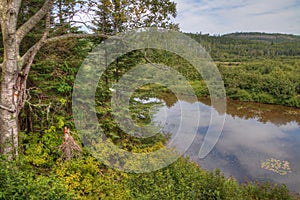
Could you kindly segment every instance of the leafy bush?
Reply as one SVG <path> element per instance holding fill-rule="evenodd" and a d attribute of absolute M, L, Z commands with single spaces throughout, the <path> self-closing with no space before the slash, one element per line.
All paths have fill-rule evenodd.
<path fill-rule="evenodd" d="M 53 168 L 58 178 L 64 180 L 65 187 L 67 188 L 69 192 L 74 192 L 74 199 L 128 199 L 129 195 L 129 190 L 126 184 L 126 175 L 110 169 L 106 169 L 102 164 L 92 157 L 88 156 L 81 159 L 74 160 L 66 162 L 60 162 Z"/>
<path fill-rule="evenodd" d="M 52 175 L 36 175 L 31 168 L 28 168 L 28 165 L 22 165 L 17 167 L 16 162 L 12 162 L 4 161 L 4 159 L 0 159 L 0 199 L 6 200 L 10 200 L 15 199 L 15 200 L 22 199 L 39 199 L 52 200 L 71 199 L 73 193 L 67 192 L 67 191 L 62 181 L 61 181 Z"/>
<path fill-rule="evenodd" d="M 286 103 L 288 106 L 291 106 L 300 108 L 300 96 L 296 96 L 298 97 L 293 97 L 287 100 Z"/>
<path fill-rule="evenodd" d="M 237 90 L 235 94 L 230 95 L 231 98 L 235 100 L 246 101 L 251 101 L 252 99 L 252 97 L 250 93 L 245 90 Z"/>
<path fill-rule="evenodd" d="M 294 199 L 289 193 L 289 192 L 286 186 L 284 185 L 275 185 L 275 186 L 269 183 L 260 183 L 256 182 L 258 183 L 244 185 L 243 190 L 244 190 L 243 194 L 245 198 L 251 199 L 255 199 L 270 200 L 268 199 L 277 200 L 289 200 Z"/>
<path fill-rule="evenodd" d="M 229 199 L 241 197 L 241 190 L 237 182 L 232 179 L 227 179 L 218 171 L 211 173 L 205 171 L 199 168 L 195 163 L 191 163 L 187 158 L 181 158 L 174 163 L 166 168 L 146 174 L 134 174 L 129 177 L 129 183 L 132 193 L 134 199 L 204 199 Z"/>
<path fill-rule="evenodd" d="M 32 164 L 36 166 L 45 167 L 50 167 L 54 165 L 56 160 L 62 155 L 59 151 L 58 146 L 63 142 L 62 135 L 63 135 L 61 131 L 61 133 L 56 131 L 56 127 L 52 126 L 51 125 L 50 129 L 46 130 L 42 134 L 36 133 L 30 133 L 28 134 L 22 133 L 22 137 L 24 144 L 23 144 L 25 156 L 26 160 Z"/>
<path fill-rule="evenodd" d="M 271 104 L 276 102 L 275 98 L 271 95 L 267 93 L 257 93 L 259 94 L 255 94 L 253 98 L 256 102 L 265 103 L 269 103 Z"/>
<path fill-rule="evenodd" d="M 131 199 L 184 199 L 191 200 L 196 199 L 205 200 L 210 199 L 215 200 L 239 200 L 268 199 L 280 199 L 285 200 L 293 199 L 293 197 L 289 195 L 288 189 L 283 185 L 274 185 L 267 183 L 262 184 L 256 183 L 257 184 L 248 183 L 241 186 L 239 184 L 234 178 L 225 178 L 218 168 L 215 172 L 207 172 L 202 169 L 196 164 L 191 162 L 185 158 L 180 158 L 174 163 L 166 168 L 146 174 L 130 174 L 128 183 L 130 187 L 131 195 Z"/>

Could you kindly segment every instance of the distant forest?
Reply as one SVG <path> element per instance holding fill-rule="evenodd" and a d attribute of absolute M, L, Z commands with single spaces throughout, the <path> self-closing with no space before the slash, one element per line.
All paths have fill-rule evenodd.
<path fill-rule="evenodd" d="M 220 36 L 211 36 L 208 34 L 200 34 L 188 33 L 189 36 L 199 42 L 200 42 L 203 47 L 210 52 L 214 60 L 221 61 L 242 61 L 246 59 L 255 59 L 263 57 L 266 58 L 273 58 L 279 56 L 300 56 L 300 36 L 280 34 L 258 33 L 255 32 L 251 33 L 236 33 L 228 34 Z"/>

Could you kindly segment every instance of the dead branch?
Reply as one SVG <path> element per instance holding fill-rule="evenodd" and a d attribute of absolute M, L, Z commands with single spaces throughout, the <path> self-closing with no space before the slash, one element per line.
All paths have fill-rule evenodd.
<path fill-rule="evenodd" d="M 64 127 L 64 140 L 63 144 L 59 146 L 59 151 L 60 149 L 63 153 L 63 157 L 68 161 L 72 159 L 72 157 L 76 156 L 80 156 L 82 151 L 81 147 L 77 144 L 72 136 L 71 137 L 70 130 L 66 127 Z"/>

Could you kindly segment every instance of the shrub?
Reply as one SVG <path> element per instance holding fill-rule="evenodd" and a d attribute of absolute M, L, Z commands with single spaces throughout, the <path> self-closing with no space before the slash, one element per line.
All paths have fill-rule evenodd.
<path fill-rule="evenodd" d="M 267 93 L 259 93 L 254 95 L 254 100 L 261 103 L 267 103 L 271 104 L 276 102 L 276 99 L 271 95 Z"/>
<path fill-rule="evenodd" d="M 71 199 L 72 193 L 68 192 L 64 186 L 63 182 L 58 179 L 52 175 L 42 176 L 44 175 L 36 175 L 32 169 L 27 167 L 27 169 L 22 166 L 17 166 L 16 162 L 12 162 L 4 161 L 4 159 L 0 159 L 0 199 L 6 200 L 16 199 L 14 200 L 23 199 L 41 199 L 50 200 Z"/>
<path fill-rule="evenodd" d="M 235 100 L 246 101 L 252 101 L 252 97 L 250 93 L 245 90 L 237 90 L 235 94 L 230 95 L 231 98 Z"/>
<path fill-rule="evenodd" d="M 50 167 L 54 165 L 56 160 L 62 155 L 59 151 L 58 147 L 62 142 L 63 141 L 62 137 L 62 133 L 59 134 L 54 126 L 53 126 L 49 128 L 51 129 L 45 130 L 43 134 L 37 133 L 30 133 L 28 134 L 22 133 L 22 139 L 24 143 L 25 157 L 27 161 L 36 166 L 46 167 Z"/>
<path fill-rule="evenodd" d="M 128 199 L 129 193 L 126 183 L 126 175 L 110 169 L 105 169 L 102 164 L 92 157 L 88 156 L 87 157 L 80 159 L 64 162 L 65 163 L 60 162 L 53 168 L 57 176 L 64 181 L 65 186 L 69 192 L 74 192 L 74 199 Z"/>
<path fill-rule="evenodd" d="M 293 97 L 287 100 L 286 103 L 288 106 L 291 106 L 300 108 L 300 96 L 296 96 L 298 97 Z"/>

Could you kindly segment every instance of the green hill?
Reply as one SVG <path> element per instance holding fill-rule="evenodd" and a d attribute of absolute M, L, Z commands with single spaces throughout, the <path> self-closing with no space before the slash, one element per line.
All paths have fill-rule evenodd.
<path fill-rule="evenodd" d="M 300 36 L 288 34 L 273 33 L 269 33 L 251 32 L 239 32 L 237 33 L 232 33 L 223 35 L 222 37 L 227 38 L 232 38 L 245 39 L 253 41 L 261 41 L 277 43 L 296 42 L 300 42 Z"/>

